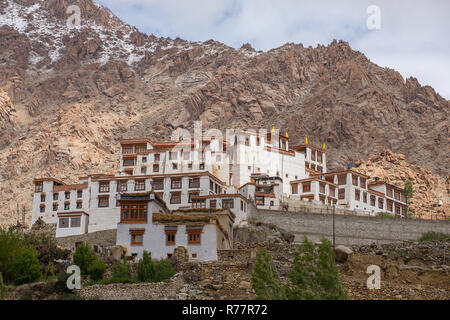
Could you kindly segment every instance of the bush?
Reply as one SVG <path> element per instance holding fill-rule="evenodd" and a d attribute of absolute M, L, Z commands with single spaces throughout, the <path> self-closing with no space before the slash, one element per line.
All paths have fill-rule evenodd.
<path fill-rule="evenodd" d="M 330 241 L 324 238 L 317 248 L 305 237 L 303 245 L 298 247 L 294 255 L 294 261 L 292 270 L 289 275 L 293 287 L 288 290 L 288 295 L 289 299 L 328 300 L 341 300 L 348 299 L 347 293 L 339 278 L 338 271 L 335 262 L 335 255 Z"/>
<path fill-rule="evenodd" d="M 395 218 L 395 215 L 391 213 L 387 212 L 378 212 L 377 214 L 376 212 L 376 217 L 394 218 Z"/>
<path fill-rule="evenodd" d="M 450 235 L 439 232 L 429 231 L 430 232 L 423 233 L 421 237 L 420 236 L 419 241 L 449 241 L 450 239 Z"/>
<path fill-rule="evenodd" d="M 29 247 L 23 249 L 15 260 L 13 264 L 14 278 L 14 283 L 17 285 L 34 282 L 38 280 L 41 276 L 40 266 L 38 258 L 36 251 L 33 247 Z"/>
<path fill-rule="evenodd" d="M 278 300 L 282 299 L 301 300 L 306 299 L 321 300 L 330 299 L 335 300 L 348 299 L 347 292 L 339 279 L 338 272 L 335 262 L 335 256 L 330 241 L 323 239 L 321 244 L 317 247 L 305 237 L 303 245 L 298 247 L 294 255 L 294 261 L 292 270 L 288 275 L 290 281 L 289 285 L 283 285 L 276 270 L 271 264 L 271 258 L 265 249 L 259 249 L 257 255 L 253 271 L 251 277 L 251 283 L 256 295 L 256 299 Z"/>
<path fill-rule="evenodd" d="M 106 266 L 104 262 L 101 259 L 97 258 L 96 258 L 94 262 L 90 265 L 88 267 L 88 273 L 91 279 L 95 281 L 101 280 L 106 270 Z"/>
<path fill-rule="evenodd" d="M 87 243 L 83 243 L 78 245 L 73 255 L 73 260 L 75 265 L 79 267 L 82 274 L 85 275 L 89 274 L 88 270 L 90 265 L 92 265 L 97 259 L 97 258 L 92 248 Z"/>
<path fill-rule="evenodd" d="M 254 290 L 256 295 L 256 299 L 261 300 L 278 300 L 285 299 L 284 288 L 281 284 L 281 282 L 278 274 L 274 267 L 271 264 L 271 257 L 269 253 L 263 248 L 259 248 L 257 253 L 256 260 L 253 271 L 251 275 L 251 285 Z"/>
<path fill-rule="evenodd" d="M 172 265 L 169 259 L 162 259 L 160 260 L 155 262 L 156 266 L 156 271 L 154 279 L 154 282 L 168 281 L 175 274 L 175 270 Z"/>
<path fill-rule="evenodd" d="M 111 279 L 108 281 L 111 283 L 129 283 L 136 282 L 136 280 L 131 277 L 130 265 L 126 259 L 125 260 L 124 258 L 123 263 L 117 264 L 113 266 L 112 275 Z"/>
<path fill-rule="evenodd" d="M 47 265 L 55 260 L 61 259 L 66 260 L 70 254 L 70 250 L 62 250 L 58 247 L 54 238 L 47 234 L 38 235 L 31 233 L 24 235 L 24 241 L 27 246 L 32 246 L 36 248 L 38 254 L 38 258 L 41 264 Z"/>
<path fill-rule="evenodd" d="M 3 277 L 0 271 L 0 300 L 6 299 L 7 298 L 9 294 L 8 291 L 8 287 L 4 284 L 3 279 Z"/>
<path fill-rule="evenodd" d="M 7 283 L 14 281 L 14 262 L 16 258 L 20 255 L 25 246 L 18 232 L 12 229 L 6 230 L 0 229 L 0 271 L 3 276 L 3 280 Z"/>
<path fill-rule="evenodd" d="M 152 282 L 155 277 L 156 273 L 156 267 L 154 262 L 151 257 L 151 254 L 144 250 L 142 259 L 138 262 L 137 269 L 137 276 L 139 281 L 144 282 Z"/>

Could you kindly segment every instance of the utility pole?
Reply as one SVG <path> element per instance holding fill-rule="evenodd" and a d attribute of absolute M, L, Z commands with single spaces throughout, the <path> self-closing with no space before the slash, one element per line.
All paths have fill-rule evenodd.
<path fill-rule="evenodd" d="M 333 248 L 335 251 L 335 205 L 333 205 L 332 215 L 333 217 Z"/>

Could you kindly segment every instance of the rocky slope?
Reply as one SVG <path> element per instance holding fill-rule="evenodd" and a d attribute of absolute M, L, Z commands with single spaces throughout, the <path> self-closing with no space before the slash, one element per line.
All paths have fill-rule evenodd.
<path fill-rule="evenodd" d="M 74 182 L 80 174 L 114 171 L 118 154 L 118 140 L 123 137 L 146 136 L 156 139 L 167 137 L 175 127 L 191 128 L 195 120 L 202 120 L 204 128 L 270 127 L 274 125 L 288 130 L 293 143 L 301 143 L 306 134 L 314 145 L 326 142 L 331 167 L 336 168 L 385 148 L 404 154 L 408 162 L 427 168 L 445 177 L 449 174 L 448 102 L 428 86 L 421 86 L 415 78 L 404 80 L 397 71 L 376 66 L 359 52 L 352 50 L 348 43 L 335 41 L 326 46 L 304 48 L 301 44 L 288 44 L 267 52 L 256 51 L 248 44 L 237 50 L 212 40 L 205 42 L 189 42 L 179 39 L 159 38 L 141 33 L 134 27 L 124 24 L 109 11 L 89 0 L 0 0 L 0 191 L 1 225 L 13 221 L 17 202 L 30 208 L 33 176 L 47 174 Z M 67 24 L 67 6 L 77 4 L 81 12 L 81 28 L 71 28 Z"/>
<path fill-rule="evenodd" d="M 368 175 L 373 179 L 376 177 L 403 188 L 406 181 L 410 180 L 413 184 L 413 196 L 411 200 L 411 208 L 415 217 L 437 219 L 442 219 L 450 216 L 450 178 L 445 179 L 429 170 L 409 163 L 405 160 L 405 156 L 401 154 L 396 154 L 390 151 L 386 150 L 373 155 L 366 160 L 361 160 L 354 162 L 358 166 L 357 170 Z"/>

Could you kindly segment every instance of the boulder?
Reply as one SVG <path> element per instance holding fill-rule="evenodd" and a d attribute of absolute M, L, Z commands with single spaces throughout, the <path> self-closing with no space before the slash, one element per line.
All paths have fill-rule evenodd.
<path fill-rule="evenodd" d="M 349 257 L 353 254 L 353 251 L 349 248 L 345 246 L 340 245 L 335 247 L 335 258 L 336 262 L 343 263 L 347 261 Z"/>
<path fill-rule="evenodd" d="M 239 288 L 242 289 L 250 289 L 251 287 L 251 283 L 247 281 L 241 281 L 239 284 Z"/>

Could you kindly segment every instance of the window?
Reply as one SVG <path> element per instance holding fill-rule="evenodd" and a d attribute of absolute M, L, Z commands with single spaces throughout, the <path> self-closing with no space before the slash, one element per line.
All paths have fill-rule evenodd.
<path fill-rule="evenodd" d="M 59 194 L 57 193 L 53 193 L 53 200 L 58 200 Z"/>
<path fill-rule="evenodd" d="M 188 228 L 187 230 L 186 228 L 186 232 L 188 236 L 188 244 L 200 244 L 200 236 L 202 231 L 203 230 L 199 228 L 199 229 Z"/>
<path fill-rule="evenodd" d="M 352 184 L 356 186 L 358 185 L 358 176 L 354 175 L 352 175 Z"/>
<path fill-rule="evenodd" d="M 124 159 L 123 162 L 123 166 L 127 167 L 131 166 L 135 166 L 136 160 L 136 158 L 130 158 L 128 159 Z"/>
<path fill-rule="evenodd" d="M 375 206 L 376 197 L 374 196 L 370 196 L 370 204 L 371 206 Z"/>
<path fill-rule="evenodd" d="M 199 170 L 204 170 L 205 168 L 205 164 L 204 163 L 200 163 L 199 166 Z"/>
<path fill-rule="evenodd" d="M 41 202 L 45 202 L 46 196 L 45 194 L 41 194 L 40 199 L 41 197 Z"/>
<path fill-rule="evenodd" d="M 181 192 L 172 192 L 171 194 L 170 203 L 173 204 L 177 204 L 181 203 Z"/>
<path fill-rule="evenodd" d="M 298 194 L 298 184 L 292 184 L 291 188 L 292 190 L 292 194 Z"/>
<path fill-rule="evenodd" d="M 400 206 L 396 205 L 395 206 L 395 212 L 398 216 L 399 215 L 401 214 L 401 210 L 400 212 L 401 209 Z"/>
<path fill-rule="evenodd" d="M 187 151 L 183 153 L 183 160 L 190 160 L 190 153 L 188 149 Z"/>
<path fill-rule="evenodd" d="M 142 245 L 143 243 L 143 235 L 145 232 L 145 230 L 143 229 L 130 229 L 131 241 L 131 245 Z"/>
<path fill-rule="evenodd" d="M 383 209 L 384 205 L 384 199 L 382 198 L 378 198 L 378 207 L 381 209 Z"/>
<path fill-rule="evenodd" d="M 173 170 L 177 170 L 178 168 L 178 164 L 176 163 L 172 163 L 172 168 Z"/>
<path fill-rule="evenodd" d="M 43 182 L 39 182 L 35 184 L 35 192 L 42 192 L 43 190 Z"/>
<path fill-rule="evenodd" d="M 177 160 L 177 157 L 178 153 L 176 152 L 169 152 L 169 160 Z"/>
<path fill-rule="evenodd" d="M 118 191 L 121 192 L 126 192 L 127 190 L 127 181 L 118 181 L 117 185 L 118 187 Z"/>
<path fill-rule="evenodd" d="M 153 172 L 159 172 L 159 164 L 154 164 L 153 167 Z"/>
<path fill-rule="evenodd" d="M 391 212 L 393 211 L 393 202 L 389 200 L 387 200 L 387 210 Z"/>
<path fill-rule="evenodd" d="M 121 205 L 121 223 L 146 223 L 147 221 L 147 204 L 143 203 L 128 202 L 126 203 Z"/>
<path fill-rule="evenodd" d="M 318 152 L 317 157 L 317 161 L 320 163 L 322 163 L 322 159 L 323 155 L 321 152 Z"/>
<path fill-rule="evenodd" d="M 329 196 L 331 197 L 335 197 L 335 187 L 331 186 L 329 186 Z"/>
<path fill-rule="evenodd" d="M 210 208 L 216 208 L 217 204 L 217 200 L 210 200 Z"/>
<path fill-rule="evenodd" d="M 73 228 L 80 227 L 81 225 L 81 217 L 73 217 L 72 216 L 71 221 L 70 227 Z"/>
<path fill-rule="evenodd" d="M 45 211 L 45 205 L 40 205 L 40 213 L 44 213 Z"/>
<path fill-rule="evenodd" d="M 58 203 L 53 203 L 53 211 L 57 211 L 58 209 Z"/>
<path fill-rule="evenodd" d="M 190 197 L 194 196 L 194 197 L 199 195 L 199 194 L 198 190 L 197 192 L 189 192 L 188 201 L 190 203 L 192 203 L 192 198 Z"/>
<path fill-rule="evenodd" d="M 147 147 L 146 144 L 139 144 L 137 145 L 136 146 L 136 153 L 142 153 L 147 151 Z"/>
<path fill-rule="evenodd" d="M 311 160 L 314 161 L 315 161 L 316 157 L 316 155 L 315 151 L 312 151 L 311 154 Z"/>
<path fill-rule="evenodd" d="M 169 246 L 175 245 L 175 237 L 177 230 L 175 229 L 167 229 L 165 230 L 166 236 L 166 245 Z"/>
<path fill-rule="evenodd" d="M 192 163 L 188 163 L 188 169 L 192 169 Z"/>
<path fill-rule="evenodd" d="M 360 190 L 356 189 L 355 190 L 355 200 L 358 201 L 360 200 Z"/>
<path fill-rule="evenodd" d="M 82 198 L 82 190 L 77 190 L 77 198 Z"/>
<path fill-rule="evenodd" d="M 274 201 L 270 201 L 270 206 L 274 206 Z"/>
<path fill-rule="evenodd" d="M 59 218 L 59 228 L 68 228 L 69 226 L 69 218 Z"/>
<path fill-rule="evenodd" d="M 146 166 L 142 166 L 141 169 L 141 174 L 146 174 L 147 170 L 147 167 Z"/>
<path fill-rule="evenodd" d="M 196 178 L 191 178 L 189 181 L 189 188 L 199 188 L 200 186 L 200 180 L 197 176 Z"/>
<path fill-rule="evenodd" d="M 99 185 L 99 193 L 109 193 L 110 189 L 108 188 L 110 188 L 109 181 L 107 182 L 100 182 Z"/>
<path fill-rule="evenodd" d="M 108 207 L 109 205 L 109 196 L 103 196 L 98 198 L 98 207 L 101 208 Z"/>
<path fill-rule="evenodd" d="M 76 207 L 77 209 L 81 209 L 82 207 L 82 201 L 77 201 Z"/>
<path fill-rule="evenodd" d="M 70 210 L 70 202 L 65 202 L 64 205 L 64 210 Z"/>
<path fill-rule="evenodd" d="M 129 154 L 134 153 L 134 145 L 123 145 L 122 148 L 122 153 L 125 154 Z"/>
<path fill-rule="evenodd" d="M 147 163 L 147 157 L 142 157 L 142 163 Z"/>
<path fill-rule="evenodd" d="M 339 175 L 338 178 L 338 184 L 341 185 L 345 185 L 346 183 L 346 175 Z"/>
<path fill-rule="evenodd" d="M 396 200 L 400 200 L 401 198 L 401 193 L 399 191 L 395 191 L 395 198 Z"/>
<path fill-rule="evenodd" d="M 234 208 L 234 200 L 232 199 L 223 199 L 222 202 L 222 208 Z"/>
<path fill-rule="evenodd" d="M 319 192 L 323 194 L 325 194 L 325 184 L 323 183 L 319 183 Z"/>
<path fill-rule="evenodd" d="M 240 200 L 240 210 L 243 211 L 244 204 L 242 200 Z"/>
<path fill-rule="evenodd" d="M 192 207 L 195 208 L 206 208 L 206 199 L 192 199 Z"/>
<path fill-rule="evenodd" d="M 163 179 L 154 179 L 153 182 L 153 189 L 156 190 L 160 190 L 164 189 L 164 184 Z"/>
<path fill-rule="evenodd" d="M 260 137 L 256 137 L 256 145 L 259 146 L 260 144 Z"/>
<path fill-rule="evenodd" d="M 211 179 L 210 182 L 210 191 L 214 191 L 214 183 Z"/>
<path fill-rule="evenodd" d="M 160 154 L 158 153 L 154 155 L 154 160 L 155 162 L 159 162 L 160 160 Z"/>
<path fill-rule="evenodd" d="M 343 200 L 341 199 L 345 199 L 345 189 L 339 189 L 338 192 L 338 199 Z"/>
<path fill-rule="evenodd" d="M 144 191 L 145 189 L 145 180 L 136 180 L 135 183 L 135 191 Z"/>
<path fill-rule="evenodd" d="M 303 193 L 310 192 L 311 192 L 311 184 L 310 182 L 306 182 L 304 183 L 303 184 Z"/>
<path fill-rule="evenodd" d="M 365 192 L 363 192 L 363 202 L 366 203 L 367 203 L 367 193 Z"/>
<path fill-rule="evenodd" d="M 70 192 L 65 192 L 65 199 L 70 199 Z"/>
<path fill-rule="evenodd" d="M 181 178 L 172 178 L 171 181 L 171 189 L 181 189 L 182 187 L 182 183 Z"/>
<path fill-rule="evenodd" d="M 256 204 L 259 205 L 264 205 L 264 200 L 265 200 L 263 196 L 256 196 L 255 199 Z"/>
<path fill-rule="evenodd" d="M 366 188 L 366 179 L 361 177 L 360 178 L 360 184 L 361 188 Z"/>

